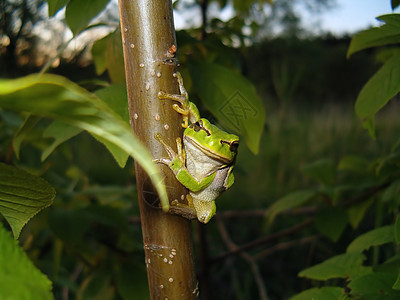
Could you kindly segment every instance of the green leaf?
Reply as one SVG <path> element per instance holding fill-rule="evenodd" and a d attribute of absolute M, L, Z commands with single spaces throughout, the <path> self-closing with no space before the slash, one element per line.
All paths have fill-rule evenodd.
<path fill-rule="evenodd" d="M 75 36 L 85 29 L 93 18 L 95 17 L 103 10 L 110 0 L 70 0 L 66 8 L 66 22 Z"/>
<path fill-rule="evenodd" d="M 96 73 L 99 75 L 103 73 L 106 69 L 107 70 L 112 82 L 117 83 L 121 83 L 125 82 L 125 74 L 123 52 L 122 45 L 120 28 L 118 27 L 115 31 L 101 39 L 96 41 L 93 45 L 92 50 L 92 54 L 96 69 Z"/>
<path fill-rule="evenodd" d="M 150 299 L 149 291 L 148 287 L 146 271 L 142 267 L 131 264 L 123 264 L 117 273 L 116 280 L 118 291 L 122 298 L 127 300 L 132 299 Z"/>
<path fill-rule="evenodd" d="M 87 233 L 90 227 L 90 221 L 87 212 L 83 210 L 73 210 L 62 208 L 55 208 L 50 211 L 48 221 L 49 227 L 56 236 L 66 244 L 69 248 L 74 248 L 78 245 L 84 244 L 84 237 Z"/>
<path fill-rule="evenodd" d="M 211 63 L 202 61 L 201 63 L 190 63 L 189 68 L 193 83 L 202 101 L 212 114 L 217 117 L 220 122 L 229 129 L 243 136 L 249 149 L 256 154 L 258 153 L 261 136 L 264 128 L 265 114 L 264 108 L 261 100 L 257 94 L 254 85 L 244 77 L 227 68 Z"/>
<path fill-rule="evenodd" d="M 108 36 L 105 37 L 97 40 L 93 43 L 91 50 L 91 52 L 96 72 L 97 76 L 103 74 L 106 70 L 108 66 L 107 67 L 106 56 L 106 50 L 107 46 Z"/>
<path fill-rule="evenodd" d="M 335 256 L 321 263 L 306 269 L 300 272 L 298 276 L 318 280 L 326 280 L 336 278 L 346 278 L 353 275 L 363 274 L 365 272 L 370 272 L 369 268 L 362 267 L 362 264 L 365 258 L 364 254 L 353 252 Z"/>
<path fill-rule="evenodd" d="M 369 166 L 368 161 L 364 158 L 360 156 L 354 155 L 345 155 L 340 161 L 337 168 L 340 170 L 351 171 L 357 173 L 363 173 L 367 172 Z"/>
<path fill-rule="evenodd" d="M 398 215 L 395 222 L 394 227 L 394 238 L 396 243 L 399 244 L 400 244 L 400 216 Z"/>
<path fill-rule="evenodd" d="M 350 57 L 350 55 L 367 48 L 386 45 L 391 44 L 400 43 L 400 14 L 389 14 L 377 17 L 377 19 L 386 23 L 382 26 L 369 29 L 362 31 L 354 36 L 351 41 L 347 54 L 347 57 Z"/>
<path fill-rule="evenodd" d="M 333 163 L 330 159 L 320 159 L 320 160 L 307 164 L 301 167 L 301 171 L 305 174 L 311 178 L 324 185 L 331 185 L 333 184 L 335 180 L 336 172 L 335 167 Z"/>
<path fill-rule="evenodd" d="M 354 229 L 358 227 L 359 224 L 363 218 L 368 209 L 372 204 L 374 201 L 374 199 L 370 199 L 370 200 L 354 205 L 348 208 L 347 213 L 349 222 Z"/>
<path fill-rule="evenodd" d="M 120 148 L 134 158 L 150 176 L 153 183 L 159 195 L 162 206 L 166 212 L 169 208 L 169 204 L 165 186 L 157 166 L 152 161 L 153 158 L 146 148 L 132 132 L 129 125 L 117 114 L 102 101 L 97 97 L 68 80 L 60 76 L 48 74 L 41 75 L 33 75 L 13 80 L 0 80 L 0 107 L 11 110 L 20 111 L 27 111 L 40 116 L 47 117 L 59 120 L 77 127 L 90 133 L 95 136 L 99 136 L 111 143 Z"/>
<path fill-rule="evenodd" d="M 51 17 L 53 16 L 68 3 L 69 0 L 47 0 L 48 6 L 48 13 L 49 17 Z"/>
<path fill-rule="evenodd" d="M 122 84 L 113 84 L 107 87 L 100 89 L 95 92 L 95 95 L 105 102 L 112 109 L 129 125 L 129 113 L 127 93 L 126 88 L 126 84 L 124 83 Z"/>
<path fill-rule="evenodd" d="M 386 188 L 382 194 L 382 199 L 381 197 L 383 203 L 393 202 L 395 207 L 396 206 L 397 206 L 400 201 L 400 179 L 391 183 L 389 187 Z"/>
<path fill-rule="evenodd" d="M 51 292 L 52 287 L 51 283 L 47 277 L 39 271 L 29 259 L 26 254 L 18 245 L 16 241 L 12 239 L 10 233 L 6 231 L 4 227 L 0 225 L 0 278 L 0 291 L 3 299 L 41 299 L 45 300 L 54 298 Z"/>
<path fill-rule="evenodd" d="M 15 134 L 13 140 L 13 148 L 16 156 L 19 160 L 19 156 L 22 143 L 40 119 L 40 117 L 34 116 L 29 115 L 24 121 L 18 130 Z"/>
<path fill-rule="evenodd" d="M 125 74 L 123 53 L 120 28 L 118 27 L 116 30 L 105 37 L 101 39 L 96 41 L 93 45 L 92 50 L 92 54 L 95 65 L 96 71 L 98 75 L 102 74 L 105 70 L 107 70 L 111 80 L 114 83 L 125 83 Z"/>
<path fill-rule="evenodd" d="M 400 290 L 400 272 L 397 276 L 397 278 L 395 282 L 392 287 L 392 289 L 396 290 Z"/>
<path fill-rule="evenodd" d="M 75 136 L 83 131 L 76 127 L 61 121 L 54 121 L 47 127 L 43 133 L 43 137 L 48 138 L 52 138 L 53 142 L 45 149 L 43 150 L 41 158 L 42 161 L 46 160 L 47 158 L 59 145 Z"/>
<path fill-rule="evenodd" d="M 389 225 L 372 230 L 366 233 L 359 236 L 349 245 L 347 249 L 347 253 L 355 252 L 360 253 L 365 250 L 366 250 L 372 246 L 378 246 L 383 244 L 390 243 L 394 241 L 394 227 L 391 225 Z"/>
<path fill-rule="evenodd" d="M 340 296 L 344 293 L 343 288 L 337 287 L 324 287 L 320 288 L 314 288 L 306 290 L 290 298 L 290 300 L 338 300 Z"/>
<path fill-rule="evenodd" d="M 43 209 L 51 205 L 55 196 L 55 191 L 46 181 L 39 177 L 30 174 L 24 171 L 8 165 L 0 163 L 0 212 L 11 226 L 15 238 L 17 239 L 24 225 L 36 214 Z"/>
<path fill-rule="evenodd" d="M 397 274 L 395 273 L 377 272 L 367 274 L 353 279 L 348 285 L 351 290 L 351 294 L 359 299 L 378 300 L 382 299 L 395 300 L 400 299 L 400 292 L 392 289 L 393 284 L 395 283 Z"/>
<path fill-rule="evenodd" d="M 391 0 L 391 4 L 392 10 L 396 9 L 400 4 L 400 0 Z"/>
<path fill-rule="evenodd" d="M 330 207 L 318 211 L 315 217 L 315 225 L 318 230 L 323 234 L 328 237 L 335 243 L 339 238 L 343 232 L 346 226 L 348 221 L 346 212 L 344 209 L 337 207 Z"/>
<path fill-rule="evenodd" d="M 112 85 L 108 87 L 99 90 L 95 93 L 99 98 L 105 102 L 129 125 L 129 117 L 128 102 L 125 82 L 124 84 Z M 127 153 L 120 148 L 109 142 L 100 136 L 95 136 L 98 140 L 104 144 L 111 153 L 121 167 L 124 167 L 126 163 L 129 156 Z"/>
<path fill-rule="evenodd" d="M 97 268 L 94 273 L 86 278 L 85 283 L 81 285 L 81 288 L 78 294 L 78 299 L 106 300 L 115 299 L 115 290 L 112 286 L 110 269 L 105 267 Z"/>
<path fill-rule="evenodd" d="M 299 191 L 293 192 L 279 199 L 275 202 L 271 206 L 268 210 L 266 215 L 269 221 L 272 222 L 276 215 L 285 211 L 296 208 L 304 204 L 310 200 L 316 193 L 312 190 L 303 190 Z"/>
<path fill-rule="evenodd" d="M 356 113 L 360 119 L 364 121 L 364 126 L 371 131 L 374 128 L 373 121 L 375 114 L 392 98 L 400 91 L 400 54 L 397 54 L 392 57 L 373 75 L 360 92 L 356 101 L 355 108 Z"/>

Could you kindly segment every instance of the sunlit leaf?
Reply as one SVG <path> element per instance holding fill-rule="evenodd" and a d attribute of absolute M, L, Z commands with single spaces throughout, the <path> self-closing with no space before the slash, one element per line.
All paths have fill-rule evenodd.
<path fill-rule="evenodd" d="M 110 0 L 70 0 L 67 5 L 66 10 L 66 21 L 73 34 L 76 35 L 86 28 L 92 19 L 95 17 L 103 10 Z"/>
<path fill-rule="evenodd" d="M 36 214 L 43 209 L 51 205 L 55 196 L 55 191 L 46 181 L 41 178 L 28 173 L 15 167 L 0 163 L 0 212 L 11 226 L 15 238 L 17 239 L 24 225 Z"/>
<path fill-rule="evenodd" d="M 41 299 L 45 300 L 54 298 L 51 292 L 52 286 L 48 278 L 37 269 L 27 256 L 25 252 L 19 247 L 16 241 L 12 239 L 10 233 L 6 231 L 4 227 L 0 224 L 0 277 L 0 293 L 3 299 Z"/>
<path fill-rule="evenodd" d="M 315 197 L 316 192 L 312 190 L 300 190 L 302 191 L 297 191 L 289 194 L 279 199 L 268 209 L 267 213 L 267 217 L 270 222 L 275 218 L 278 214 L 288 210 L 296 208 L 304 204 L 310 200 L 314 195 Z"/>
<path fill-rule="evenodd" d="M 339 298 L 343 293 L 343 288 L 337 287 L 323 287 L 321 288 L 314 288 L 306 290 L 290 298 L 290 300 L 308 300 L 312 299 L 319 300 L 338 300 Z"/>
<path fill-rule="evenodd" d="M 150 176 L 156 189 L 159 194 L 162 206 L 164 210 L 169 210 L 169 205 L 166 190 L 157 166 L 152 161 L 152 156 L 135 135 L 133 135 L 129 125 L 117 114 L 102 101 L 97 97 L 68 80 L 59 76 L 47 74 L 41 75 L 33 75 L 13 80 L 0 80 L 0 107 L 11 110 L 18 111 L 26 111 L 36 115 L 57 119 L 87 131 L 93 135 L 100 137 L 120 148 L 134 158 Z"/>
<path fill-rule="evenodd" d="M 306 269 L 300 272 L 298 276 L 318 280 L 326 280 L 336 278 L 346 278 L 349 276 L 356 274 L 362 274 L 365 272 L 370 272 L 369 268 L 363 268 L 362 264 L 365 258 L 363 254 L 355 252 L 349 253 L 338 255 L 326 260 L 321 263 Z"/>
<path fill-rule="evenodd" d="M 382 26 L 369 29 L 362 31 L 354 36 L 351 41 L 347 54 L 347 57 L 354 53 L 367 48 L 385 45 L 391 44 L 400 43 L 400 14 L 390 14 L 386 15 L 383 15 L 376 18 L 386 23 Z"/>
<path fill-rule="evenodd" d="M 261 100 L 257 94 L 254 85 L 244 77 L 227 68 L 208 62 L 202 62 L 200 63 L 194 63 L 190 64 L 190 71 L 193 83 L 202 101 L 214 116 L 216 116 L 220 122 L 230 130 L 243 136 L 248 147 L 254 153 L 258 153 L 261 136 L 264 128 L 265 112 Z"/>
<path fill-rule="evenodd" d="M 347 251 L 349 253 L 354 252 L 358 253 L 368 249 L 372 246 L 376 246 L 384 244 L 394 242 L 394 227 L 390 225 L 391 226 L 386 226 L 375 229 L 363 234 L 359 236 L 348 246 Z"/>
<path fill-rule="evenodd" d="M 388 101 L 396 95 L 400 90 L 400 54 L 396 54 L 383 65 L 378 72 L 373 75 L 360 92 L 356 101 L 355 108 L 356 113 L 361 120 L 363 120 L 365 127 L 370 130 L 373 129 L 373 120 L 375 115 L 380 109 L 386 105 Z"/>

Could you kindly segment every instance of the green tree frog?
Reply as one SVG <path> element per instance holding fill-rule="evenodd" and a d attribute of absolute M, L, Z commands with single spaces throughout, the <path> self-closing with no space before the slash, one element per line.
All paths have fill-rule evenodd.
<path fill-rule="evenodd" d="M 207 119 L 201 118 L 198 110 L 194 103 L 190 102 L 180 73 L 173 74 L 178 80 L 180 91 L 180 95 L 174 94 L 168 94 L 164 92 L 159 92 L 158 97 L 161 99 L 170 99 L 178 102 L 182 105 L 173 104 L 173 109 L 183 115 L 183 120 L 182 127 L 186 128 L 183 134 L 183 146 L 181 138 L 176 138 L 178 154 L 168 145 L 164 141 L 159 133 L 154 137 L 163 145 L 167 152 L 169 157 L 165 158 L 155 159 L 155 162 L 164 164 L 168 166 L 176 176 L 177 180 L 189 190 L 189 194 L 187 196 L 188 206 L 195 210 L 198 220 L 203 223 L 207 223 L 215 214 L 216 210 L 215 200 L 219 195 L 233 184 L 234 180 L 234 176 L 232 172 L 239 144 L 239 139 L 236 135 L 227 133 L 221 130 L 216 126 L 210 123 Z M 182 206 L 184 204 L 176 203 L 174 204 Z"/>

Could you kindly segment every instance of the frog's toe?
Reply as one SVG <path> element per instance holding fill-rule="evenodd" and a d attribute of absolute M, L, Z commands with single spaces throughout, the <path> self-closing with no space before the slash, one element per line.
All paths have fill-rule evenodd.
<path fill-rule="evenodd" d="M 170 165 L 171 162 L 172 161 L 166 158 L 160 158 L 158 159 L 153 159 L 154 164 L 155 163 L 159 163 L 167 165 Z"/>
<path fill-rule="evenodd" d="M 194 199 L 193 203 L 196 211 L 197 213 L 197 217 L 199 221 L 205 224 L 209 222 L 211 218 L 215 215 L 216 212 L 216 208 L 215 201 L 210 201 L 198 200 Z"/>

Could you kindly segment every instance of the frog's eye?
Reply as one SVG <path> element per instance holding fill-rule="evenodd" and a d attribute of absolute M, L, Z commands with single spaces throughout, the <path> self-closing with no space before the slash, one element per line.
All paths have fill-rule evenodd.
<path fill-rule="evenodd" d="M 191 126 L 195 132 L 199 132 L 200 130 L 204 130 L 206 132 L 207 136 L 210 136 L 211 134 L 211 132 L 204 127 L 203 127 L 204 125 L 202 120 L 198 120 L 200 121 L 196 121 L 195 123 L 191 124 Z"/>
<path fill-rule="evenodd" d="M 200 131 L 202 126 L 201 125 L 198 120 L 197 122 L 196 122 L 192 124 L 194 126 L 192 126 L 195 132 L 196 132 Z"/>
<path fill-rule="evenodd" d="M 239 142 L 237 141 L 235 141 L 231 143 L 230 146 L 230 151 L 236 153 L 237 153 L 237 150 L 239 146 Z"/>

